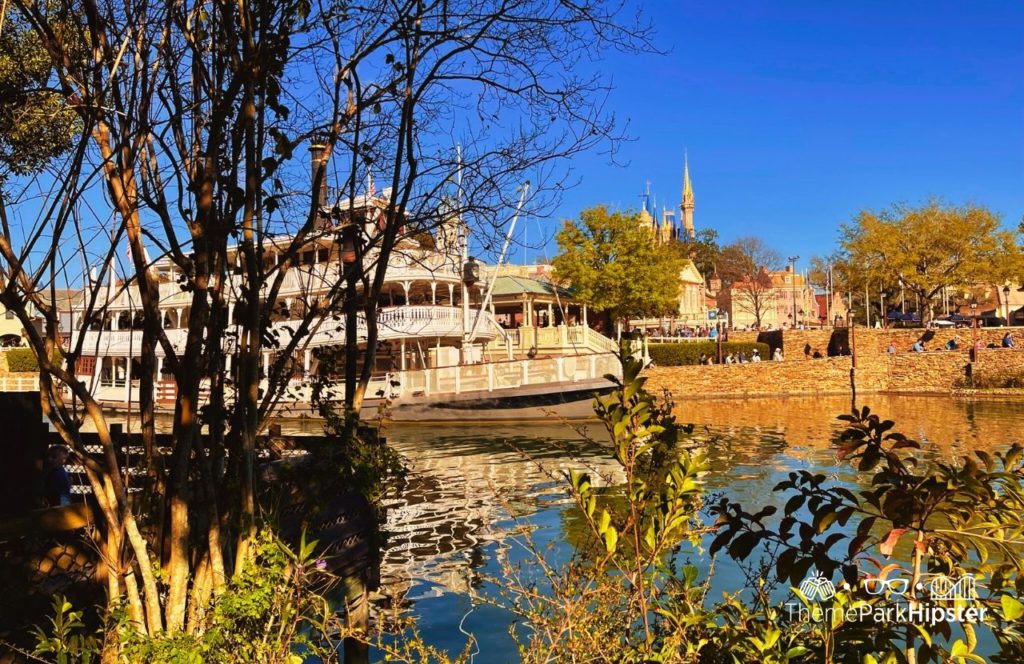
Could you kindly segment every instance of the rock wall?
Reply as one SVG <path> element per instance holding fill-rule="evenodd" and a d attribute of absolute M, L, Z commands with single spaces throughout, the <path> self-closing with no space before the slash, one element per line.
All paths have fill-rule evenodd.
<path fill-rule="evenodd" d="M 1009 349 L 997 348 L 999 349 L 984 349 L 979 351 L 973 370 L 976 376 L 988 382 L 995 380 L 1002 382 L 1011 377 L 1019 378 L 1024 377 L 1024 354 L 1019 348 Z"/>
<path fill-rule="evenodd" d="M 825 351 L 831 330 L 810 330 L 805 331 L 787 331 L 784 336 L 785 361 L 709 366 L 653 367 L 647 370 L 648 387 L 658 391 L 665 389 L 682 398 L 850 394 L 850 356 L 807 360 L 803 353 L 805 343 Z M 964 386 L 967 367 L 970 363 L 971 330 L 934 330 L 923 354 L 910 352 L 911 345 L 922 335 L 923 330 L 872 330 L 860 329 L 855 332 L 856 366 L 854 380 L 858 393 L 949 393 Z M 1013 376 L 1024 376 L 1024 329 L 1011 328 L 1018 348 L 1010 349 L 983 347 L 991 343 L 999 345 L 1006 328 L 990 328 L 977 331 L 982 347 L 971 370 L 991 380 Z M 757 333 L 739 332 L 730 334 L 730 341 L 754 341 Z M 956 351 L 940 350 L 949 338 L 960 337 L 961 349 Z M 897 348 L 896 354 L 886 352 L 890 342 Z"/>

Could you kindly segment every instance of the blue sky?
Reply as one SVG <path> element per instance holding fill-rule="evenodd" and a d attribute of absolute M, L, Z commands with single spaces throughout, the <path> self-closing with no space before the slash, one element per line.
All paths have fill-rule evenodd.
<path fill-rule="evenodd" d="M 570 165 L 580 182 L 550 219 L 526 221 L 527 237 L 532 243 L 586 206 L 601 202 L 621 207 L 638 207 L 645 180 L 650 179 L 659 204 L 679 205 L 683 149 L 688 150 L 696 201 L 695 226 L 716 228 L 724 243 L 742 235 L 757 234 L 785 255 L 807 257 L 833 249 L 838 226 L 864 207 L 876 209 L 901 201 L 916 203 L 936 194 L 953 203 L 979 202 L 1002 214 L 1007 226 L 1015 226 L 1024 214 L 1024 4 L 1013 0 L 855 2 L 792 0 L 646 0 L 646 11 L 658 30 L 657 42 L 669 54 L 633 56 L 609 54 L 597 65 L 612 77 L 615 88 L 608 102 L 636 140 L 621 147 L 617 167 L 598 154 L 579 156 Z"/>

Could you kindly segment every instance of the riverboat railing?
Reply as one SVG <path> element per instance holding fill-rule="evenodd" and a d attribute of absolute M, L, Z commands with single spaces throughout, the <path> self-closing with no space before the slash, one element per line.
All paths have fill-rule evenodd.
<path fill-rule="evenodd" d="M 393 399 L 473 392 L 487 392 L 523 387 L 580 382 L 599 379 L 608 374 L 620 376 L 621 366 L 616 353 L 594 353 L 590 354 L 505 361 L 412 370 L 385 374 L 374 378 L 367 391 L 368 395 Z"/>
<path fill-rule="evenodd" d="M 437 305 L 403 305 L 383 308 L 377 314 L 379 338 L 383 340 L 417 337 L 427 338 L 456 336 L 462 337 L 462 311 L 460 307 Z M 85 334 L 83 353 L 87 355 L 123 356 L 136 355 L 141 351 L 142 330 L 88 330 L 84 332 L 76 330 L 71 333 L 70 343 L 76 342 L 78 335 Z M 312 331 L 308 343 L 310 347 L 343 343 L 345 339 L 344 321 L 325 317 Z M 284 320 L 272 324 L 270 333 L 277 336 L 279 343 L 285 345 L 298 325 L 298 321 Z M 485 323 L 478 336 L 483 340 L 490 340 L 499 335 L 499 329 L 490 312 L 484 312 Z M 187 329 L 165 329 L 170 343 L 179 351 L 183 350 L 187 339 Z M 367 327 L 364 314 L 359 314 L 357 321 L 357 334 L 361 340 L 367 336 Z"/>

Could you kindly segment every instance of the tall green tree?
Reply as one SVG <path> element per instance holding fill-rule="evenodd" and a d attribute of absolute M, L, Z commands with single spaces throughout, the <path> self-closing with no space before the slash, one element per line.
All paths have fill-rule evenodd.
<path fill-rule="evenodd" d="M 719 244 L 717 230 L 706 228 L 697 231 L 693 239 L 683 239 L 678 245 L 686 256 L 690 258 L 702 276 L 706 279 L 716 271 L 722 250 Z"/>
<path fill-rule="evenodd" d="M 578 297 L 594 309 L 603 312 L 609 329 L 615 320 L 671 315 L 678 310 L 680 282 L 679 278 L 686 259 L 676 247 L 655 243 L 649 229 L 641 225 L 639 215 L 631 212 L 609 212 L 605 206 L 601 205 L 582 211 L 578 221 L 566 221 L 556 238 L 561 253 L 553 261 L 556 279 L 573 287 Z"/>
<path fill-rule="evenodd" d="M 842 227 L 841 246 L 848 265 L 870 282 L 901 286 L 920 300 L 922 317 L 926 322 L 933 316 L 934 302 L 944 287 L 961 287 L 987 283 L 1001 284 L 1008 280 L 1019 281 L 1024 265 L 1024 256 L 1019 245 L 1020 232 L 1003 229 L 1000 216 L 983 206 L 971 205 L 955 206 L 934 199 L 919 208 L 898 204 L 878 212 L 867 210 L 860 212 L 852 223 Z"/>
<path fill-rule="evenodd" d="M 49 85 L 53 71 L 49 57 L 39 38 L 11 7 L 4 13 L 0 13 L 0 177 L 7 174 L 23 175 L 40 170 L 52 157 L 70 149 L 81 125 L 72 109 L 67 105 L 65 97 Z"/>

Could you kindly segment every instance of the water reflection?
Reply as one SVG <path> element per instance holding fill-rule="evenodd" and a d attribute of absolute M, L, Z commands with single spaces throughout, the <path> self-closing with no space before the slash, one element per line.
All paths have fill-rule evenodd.
<path fill-rule="evenodd" d="M 604 448 L 589 444 L 569 428 L 557 427 L 491 428 L 485 437 L 464 428 L 421 428 L 405 427 L 388 431 L 388 440 L 407 461 L 409 472 L 406 482 L 387 499 L 386 545 L 382 567 L 382 582 L 391 592 L 398 588 L 411 589 L 412 594 L 431 595 L 449 591 L 466 592 L 469 586 L 479 584 L 485 545 L 507 538 L 515 528 L 513 517 L 527 517 L 542 510 L 560 511 L 566 500 L 562 485 L 565 470 L 585 467 L 611 481 L 621 481 Z"/>
<path fill-rule="evenodd" d="M 398 487 L 388 500 L 387 539 L 382 566 L 383 588 L 399 608 L 411 606 L 429 643 L 456 652 L 467 642 L 462 630 L 475 634 L 483 649 L 475 663 L 513 661 L 512 643 L 506 633 L 511 617 L 492 607 L 473 607 L 469 590 L 500 574 L 499 558 L 523 558 L 523 553 L 510 543 L 519 519 L 534 528 L 534 538 L 542 547 L 550 545 L 550 563 L 566 556 L 565 536 L 572 525 L 560 472 L 587 466 L 596 474 L 613 475 L 616 467 L 602 446 L 585 444 L 570 427 L 553 424 L 544 426 L 392 426 L 385 432 L 390 443 L 405 457 L 410 470 L 405 487 Z M 848 466 L 836 462 L 830 443 L 842 425 L 834 418 L 850 408 L 846 397 L 804 397 L 783 399 L 690 400 L 677 405 L 679 421 L 695 423 L 694 440 L 707 448 L 710 470 L 706 478 L 709 489 L 751 506 L 773 501 L 772 488 L 790 471 L 808 468 L 842 483 L 851 484 L 859 480 Z M 897 421 L 897 430 L 923 442 L 923 457 L 948 461 L 977 450 L 995 451 L 1019 440 L 1024 420 L 1024 401 L 965 401 L 952 398 L 874 395 L 863 399 L 877 414 Z M 738 589 L 743 572 L 729 560 L 719 559 L 713 596 Z M 284 434 L 321 433 L 317 420 L 281 420 Z M 594 436 L 604 438 L 600 424 L 591 427 Z M 378 607 L 385 608 L 390 602 L 379 597 Z"/>
<path fill-rule="evenodd" d="M 430 639 L 434 644 L 459 650 L 466 640 L 457 629 L 470 607 L 468 589 L 479 585 L 483 576 L 500 574 L 497 558 L 508 554 L 516 516 L 531 524 L 539 544 L 553 546 L 552 555 L 557 558 L 567 553 L 564 541 L 571 524 L 559 471 L 586 465 L 599 475 L 615 472 L 606 449 L 584 443 L 567 427 L 555 425 L 540 427 L 446 428 L 406 426 L 389 429 L 387 438 L 406 458 L 410 468 L 409 484 L 390 498 L 387 525 L 389 535 L 382 567 L 383 583 L 431 627 Z M 686 401 L 677 408 L 680 421 L 696 424 L 693 438 L 708 450 L 710 471 L 706 479 L 709 489 L 750 505 L 762 505 L 773 500 L 772 487 L 794 469 L 813 469 L 847 485 L 859 480 L 848 466 L 836 462 L 830 443 L 843 424 L 834 419 L 849 408 L 849 400 L 840 397 L 761 400 Z M 1024 419 L 1024 402 L 1006 401 L 965 402 L 943 397 L 872 396 L 868 403 L 880 416 L 896 420 L 898 430 L 922 441 L 925 458 L 949 460 L 979 449 L 990 451 L 1004 448 L 1019 435 Z M 497 655 L 511 645 L 504 633 L 511 616 L 491 613 L 487 620 L 470 618 L 464 626 L 486 645 L 480 661 L 507 661 L 509 657 Z M 722 585 L 714 591 L 735 590 L 743 575 L 729 561 L 719 561 Z"/>

